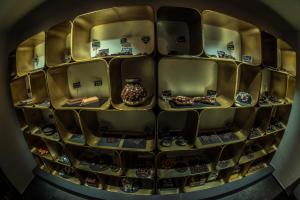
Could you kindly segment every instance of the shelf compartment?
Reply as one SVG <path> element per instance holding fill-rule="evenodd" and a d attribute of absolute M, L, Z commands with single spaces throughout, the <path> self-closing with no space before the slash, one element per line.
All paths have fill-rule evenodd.
<path fill-rule="evenodd" d="M 70 157 L 71 161 L 75 167 L 75 168 L 99 174 L 103 174 L 110 175 L 119 176 L 122 174 L 121 161 L 119 153 L 117 151 L 105 150 L 98 150 L 85 147 L 75 146 L 71 145 L 67 145 L 66 148 L 68 150 Z"/>
<path fill-rule="evenodd" d="M 294 76 L 296 76 L 296 52 L 290 45 L 283 41 L 279 39 L 277 41 L 278 65 L 277 64 L 278 69 L 288 73 Z"/>
<path fill-rule="evenodd" d="M 126 177 L 137 178 L 150 179 L 154 179 L 154 177 L 156 173 L 155 166 L 155 154 L 151 152 L 135 152 L 123 151 L 122 153 L 121 151 L 121 156 L 123 168 L 124 168 Z M 131 160 L 130 161 L 130 162 L 127 161 Z"/>
<path fill-rule="evenodd" d="M 66 152 L 64 147 L 63 144 L 55 141 L 48 140 L 44 140 L 47 146 L 52 158 L 53 158 L 53 161 L 61 165 L 70 166 L 72 165 L 71 160 L 70 162 L 69 156 Z"/>
<path fill-rule="evenodd" d="M 225 184 L 224 180 L 223 179 L 219 179 L 214 181 L 209 182 L 205 182 L 203 185 L 201 184 L 193 186 L 187 184 L 184 188 L 184 192 L 193 192 L 197 191 L 204 190 L 220 186 Z M 204 180 L 201 178 L 206 178 L 201 176 L 200 177 L 199 183 L 200 182 Z M 194 177 L 190 177 L 187 181 L 187 183 L 191 181 L 189 180 L 193 178 Z"/>
<path fill-rule="evenodd" d="M 95 174 L 87 171 L 81 170 L 77 170 L 77 171 L 79 175 L 81 184 L 85 186 L 94 187 L 101 190 L 105 187 L 104 186 L 103 181 L 100 176 L 98 176 Z"/>
<path fill-rule="evenodd" d="M 17 49 L 16 54 L 16 60 L 17 76 L 21 76 L 35 70 L 40 69 L 45 67 L 45 32 L 41 32 L 29 38 L 20 44 Z"/>
<path fill-rule="evenodd" d="M 48 95 L 48 91 L 46 79 L 46 75 L 45 71 L 41 71 L 43 70 L 32 73 L 29 74 L 30 81 L 30 85 L 34 107 L 39 108 L 46 108 L 50 107 L 50 100 Z"/>
<path fill-rule="evenodd" d="M 28 108 L 24 108 L 24 115 L 27 123 L 29 127 L 29 131 L 31 134 L 51 140 L 55 141 L 59 141 L 60 137 L 57 129 L 56 124 L 54 117 L 53 110 L 51 109 L 40 109 Z"/>
<path fill-rule="evenodd" d="M 25 133 L 28 133 L 29 129 L 29 127 L 27 123 L 26 122 L 23 110 L 19 108 L 15 108 L 15 113 L 20 126 L 21 131 Z"/>
<path fill-rule="evenodd" d="M 158 131 L 158 150 L 162 151 L 188 150 L 193 148 L 195 137 L 197 130 L 197 126 L 199 118 L 198 112 L 194 111 L 181 111 L 177 112 L 173 111 L 163 111 L 159 113 L 157 121 Z M 170 144 L 168 145 L 162 144 L 165 142 Z M 187 143 L 184 146 L 183 143 Z"/>
<path fill-rule="evenodd" d="M 112 104 L 114 108 L 121 110 L 147 110 L 151 109 L 155 106 L 156 100 L 156 65 L 154 61 L 151 57 L 146 57 L 142 57 L 128 58 L 115 58 L 111 60 L 109 64 L 110 66 L 110 72 L 111 88 Z M 140 105 L 136 106 L 129 106 L 122 102 L 121 93 L 123 88 L 126 84 L 126 79 L 134 79 L 138 78 L 141 82 L 141 84 L 145 89 L 147 93 L 146 101 Z"/>
<path fill-rule="evenodd" d="M 202 45 L 201 17 L 200 13 L 196 10 L 191 8 L 177 7 L 160 7 L 157 12 L 157 24 L 158 50 L 160 54 L 165 55 L 200 55 L 202 52 Z"/>
<path fill-rule="evenodd" d="M 221 151 L 221 147 L 216 147 L 214 148 L 205 149 L 201 150 L 181 151 L 166 152 L 162 152 L 157 155 L 157 176 L 160 178 L 177 178 L 190 176 L 195 175 L 208 174 L 213 170 L 218 159 Z"/>
<path fill-rule="evenodd" d="M 236 107 L 237 106 L 255 106 L 258 101 L 260 91 L 262 76 L 262 74 L 259 66 L 253 66 L 246 64 L 241 63 L 238 67 L 238 81 L 236 94 L 236 96 L 238 92 L 246 92 L 250 94 L 252 98 L 252 100 L 251 104 L 245 105 L 240 105 L 235 102 Z"/>
<path fill-rule="evenodd" d="M 29 76 L 25 75 L 24 76 L 18 77 L 14 79 L 10 82 L 10 86 L 12 99 L 14 106 L 23 107 L 28 107 L 32 106 L 32 101 L 29 99 L 32 99 L 32 95 L 30 85 L 30 81 Z M 28 103 L 24 103 L 27 101 L 28 101 Z"/>
<path fill-rule="evenodd" d="M 46 46 L 45 50 L 46 58 L 46 63 L 48 67 L 52 67 L 59 66 L 72 61 L 71 56 L 71 39 L 72 35 L 71 32 L 73 23 L 69 21 L 65 21 L 52 27 L 47 31 L 46 36 Z"/>
<path fill-rule="evenodd" d="M 249 141 L 247 142 L 242 150 L 242 154 L 239 160 L 239 164 L 241 165 L 252 161 L 262 157 L 266 155 L 267 153 L 264 148 L 262 141 L 263 141 L 263 138 L 257 138 L 259 139 Z"/>
<path fill-rule="evenodd" d="M 226 54 L 234 57 L 236 61 L 243 62 L 254 65 L 260 65 L 262 60 L 261 55 L 261 35 L 260 31 L 257 27 L 253 25 L 233 17 L 224 14 L 209 10 L 205 10 L 202 14 L 203 43 L 204 51 L 207 56 L 212 57 L 217 57 L 218 55 L 217 51 L 222 51 Z M 243 57 L 245 56 L 251 56 L 248 63 Z"/>
<path fill-rule="evenodd" d="M 139 179 L 126 177 L 106 176 L 105 181 L 106 186 L 106 190 L 110 192 L 114 192 L 126 194 L 131 195 L 152 195 L 154 192 L 154 180 L 148 179 Z M 139 188 L 135 191 L 135 190 L 128 192 L 123 191 L 123 188 L 126 187 L 130 190 L 132 186 L 137 187 Z"/>
<path fill-rule="evenodd" d="M 53 160 L 53 158 L 49 150 L 47 145 L 40 137 L 32 135 L 28 135 L 26 138 L 27 143 L 30 150 L 32 154 L 33 154 L 42 158 L 45 158 L 47 160 Z"/>
<path fill-rule="evenodd" d="M 289 103 L 293 103 L 294 96 L 296 84 L 296 78 L 291 76 L 288 76 L 288 80 L 286 92 L 287 93 L 286 96 L 286 101 Z"/>
<path fill-rule="evenodd" d="M 261 157 L 263 158 L 260 158 L 256 160 L 254 160 L 251 164 L 251 165 L 248 170 L 246 176 L 253 174 L 259 171 L 260 170 L 267 168 L 269 163 L 267 162 L 266 157 Z"/>
<path fill-rule="evenodd" d="M 268 67 L 276 67 L 277 65 L 277 39 L 272 35 L 264 31 L 261 31 L 261 38 L 262 56 L 262 65 Z"/>
<path fill-rule="evenodd" d="M 71 182 L 75 184 L 80 185 L 80 177 L 78 173 L 74 168 L 49 161 L 44 161 L 46 162 L 46 166 L 51 169 L 51 174 L 58 177 Z"/>
<path fill-rule="evenodd" d="M 269 125 L 269 130 L 267 130 L 267 134 L 270 134 L 278 132 L 286 129 L 288 123 L 289 117 L 291 110 L 291 105 L 281 105 L 273 107 L 272 113 Z"/>
<path fill-rule="evenodd" d="M 101 110 L 108 109 L 110 105 L 110 87 L 108 71 L 108 67 L 106 61 L 102 60 L 94 60 L 96 61 L 84 62 L 79 62 L 74 64 L 70 64 L 60 67 L 48 69 L 48 73 L 47 78 L 49 88 L 49 92 L 52 104 L 55 109 L 84 109 Z M 77 98 L 87 98 L 95 96 L 99 98 L 98 102 L 83 105 L 82 106 L 80 102 L 76 104 L 75 103 L 67 104 L 68 101 L 73 100 Z"/>
<path fill-rule="evenodd" d="M 270 122 L 272 111 L 272 107 L 259 107 L 261 108 L 256 108 L 255 114 L 255 118 L 252 124 L 251 125 L 251 129 L 250 127 L 248 138 L 252 140 L 257 138 L 262 137 L 266 134 Z"/>
<path fill-rule="evenodd" d="M 156 124 L 154 112 L 150 111 L 124 111 L 110 110 L 108 111 L 103 111 L 99 112 L 91 111 L 81 111 L 80 114 L 82 126 L 84 133 L 85 133 L 88 145 L 98 148 L 105 149 L 112 149 L 134 151 L 153 151 L 155 147 L 155 122 Z"/>
<path fill-rule="evenodd" d="M 163 195 L 170 195 L 179 194 L 183 189 L 185 180 L 183 179 L 185 178 L 169 178 L 165 179 L 158 179 L 157 188 L 157 190 L 158 194 Z"/>
<path fill-rule="evenodd" d="M 262 80 L 260 92 L 260 99 L 259 106 L 264 106 L 277 105 L 284 104 L 285 102 L 286 95 L 287 81 L 287 75 L 283 73 L 269 69 L 265 69 L 263 70 L 262 71 Z M 273 102 L 269 100 L 264 101 L 266 102 L 261 102 L 261 99 L 267 94 L 268 96 L 272 96 L 278 99 L 278 101 L 277 102 Z"/>
<path fill-rule="evenodd" d="M 63 141 L 66 143 L 77 145 L 86 145 L 85 136 L 82 131 L 78 112 L 74 110 L 55 110 L 54 113 L 56 122 L 58 129 Z"/>
<path fill-rule="evenodd" d="M 155 38 L 154 33 L 154 10 L 149 6 L 124 6 L 120 7 L 115 7 L 92 12 L 78 16 L 73 20 L 72 55 L 73 59 L 77 61 L 85 60 L 89 60 L 97 56 L 98 52 L 102 58 L 104 54 L 110 56 L 116 55 L 122 52 L 126 54 L 131 51 L 133 55 L 144 54 L 151 54 L 154 50 L 154 42 Z"/>
<path fill-rule="evenodd" d="M 158 100 L 160 108 L 164 110 L 186 110 L 212 108 L 223 108 L 232 106 L 234 102 L 235 87 L 237 74 L 237 67 L 235 63 L 231 61 L 224 61 L 201 58 L 173 57 L 168 57 L 160 59 L 158 66 L 158 94 L 161 98 Z M 163 93 L 171 93 L 171 96 L 185 96 L 190 97 L 210 95 L 208 93 L 214 91 L 217 93 L 216 102 L 212 104 L 202 104 L 183 106 L 179 106 L 167 99 L 163 100 Z"/>
<path fill-rule="evenodd" d="M 216 146 L 220 146 L 229 144 L 238 143 L 246 140 L 248 136 L 248 130 L 251 122 L 252 122 L 255 112 L 254 108 L 227 108 L 223 109 L 210 109 L 201 111 L 199 121 L 197 137 L 195 142 L 195 146 L 199 149 L 207 148 Z"/>
<path fill-rule="evenodd" d="M 242 150 L 245 144 L 243 143 L 245 142 L 239 142 L 241 143 L 237 143 L 224 146 L 221 152 L 218 162 L 216 166 L 216 170 L 221 170 L 228 169 L 233 167 L 237 164 L 242 153 Z"/>

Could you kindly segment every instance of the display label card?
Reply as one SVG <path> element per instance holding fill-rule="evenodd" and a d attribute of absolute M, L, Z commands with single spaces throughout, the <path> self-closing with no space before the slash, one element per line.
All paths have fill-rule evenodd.
<path fill-rule="evenodd" d="M 73 84 L 73 88 L 76 89 L 81 87 L 81 83 L 79 82 L 74 82 Z"/>

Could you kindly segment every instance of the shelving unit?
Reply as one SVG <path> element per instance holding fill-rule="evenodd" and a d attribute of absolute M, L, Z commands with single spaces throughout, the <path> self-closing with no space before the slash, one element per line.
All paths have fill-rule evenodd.
<path fill-rule="evenodd" d="M 157 12 L 157 44 L 159 53 L 163 55 L 200 55 L 202 52 L 202 48 L 201 41 L 202 43 L 201 18 L 200 13 L 196 10 L 191 8 L 175 7 L 160 7 Z"/>
<path fill-rule="evenodd" d="M 115 7 L 101 10 L 81 15 L 75 18 L 73 22 L 72 52 L 72 56 L 75 61 L 89 60 L 98 57 L 115 56 L 121 53 L 125 56 L 130 54 L 134 55 L 145 54 L 150 55 L 154 50 L 154 16 L 153 9 L 149 6 L 126 6 L 122 7 Z"/>
<path fill-rule="evenodd" d="M 124 58 L 120 57 L 114 58 L 109 62 L 110 68 L 110 80 L 115 80 L 111 82 L 111 88 L 112 106 L 117 109 L 122 110 L 147 110 L 151 109 L 155 106 L 156 100 L 156 68 L 154 60 L 150 57 L 141 56 L 141 57 Z M 136 78 L 140 79 L 142 85 L 145 89 L 147 93 L 147 99 L 143 104 L 136 106 L 129 106 L 122 102 L 121 93 L 123 88 L 126 83 L 126 79 L 134 79 Z"/>
<path fill-rule="evenodd" d="M 202 14 L 203 41 L 203 45 L 205 54 L 209 57 L 218 57 L 224 59 L 224 57 L 218 55 L 218 51 L 222 51 L 226 54 L 233 57 L 228 58 L 240 62 L 256 65 L 261 65 L 261 37 L 260 30 L 256 26 L 230 16 L 224 14 L 209 10 L 205 10 Z M 248 58 L 244 58 L 245 55 Z"/>
<path fill-rule="evenodd" d="M 196 106 L 191 105 L 185 106 L 179 106 L 170 103 L 170 102 L 159 97 L 158 101 L 160 108 L 164 110 L 184 110 L 191 109 L 189 110 L 212 108 L 224 108 L 232 106 L 234 101 L 235 88 L 237 73 L 237 68 L 235 63 L 231 61 L 223 61 L 200 58 L 176 57 L 163 57 L 158 64 L 158 96 L 161 97 L 162 93 L 166 91 L 170 91 L 172 96 L 183 96 L 194 97 L 207 95 L 209 90 L 216 92 L 216 102 L 212 104 L 200 104 Z"/>
<path fill-rule="evenodd" d="M 11 90 L 12 101 L 21 130 L 39 168 L 49 175 L 63 181 L 85 187 L 86 191 L 99 190 L 131 195 L 164 195 L 195 192 L 217 189 L 225 184 L 239 184 L 244 180 L 266 169 L 279 146 L 287 125 L 292 106 L 296 83 L 296 54 L 292 47 L 282 40 L 267 32 L 239 19 L 217 12 L 208 10 L 200 11 L 194 8 L 184 7 L 138 5 L 114 7 L 83 14 L 70 21 L 65 21 L 27 39 L 17 47 L 15 57 L 13 51 L 9 58 L 9 66 L 15 63 L 16 75 L 12 69 Z M 129 93 L 138 97 L 137 85 L 145 91 L 146 100 L 138 105 L 130 105 L 121 93 L 130 83 L 132 87 Z M 245 105 L 237 97 L 242 92 L 253 100 Z"/>
<path fill-rule="evenodd" d="M 55 109 L 82 109 L 103 110 L 108 109 L 110 105 L 110 85 L 108 72 L 108 68 L 107 64 L 105 60 L 94 60 L 96 61 L 85 62 L 81 62 L 70 64 L 60 67 L 56 68 L 52 68 L 48 70 L 47 79 L 49 92 L 52 104 Z M 68 100 L 73 100 L 77 98 L 88 98 L 91 97 L 98 97 L 99 101 L 94 103 L 86 104 L 82 105 L 81 103 L 73 104 L 67 104 Z"/>
<path fill-rule="evenodd" d="M 35 70 L 41 69 L 45 67 L 45 32 L 40 32 L 21 43 L 18 47 L 16 51 L 16 60 L 17 76 L 21 76 Z"/>
<path fill-rule="evenodd" d="M 48 67 L 52 67 L 59 66 L 72 61 L 71 54 L 71 47 L 72 35 L 71 33 L 73 24 L 69 21 L 65 21 L 52 27 L 47 31 L 46 36 L 46 46 L 45 50 L 46 58 L 46 63 Z"/>

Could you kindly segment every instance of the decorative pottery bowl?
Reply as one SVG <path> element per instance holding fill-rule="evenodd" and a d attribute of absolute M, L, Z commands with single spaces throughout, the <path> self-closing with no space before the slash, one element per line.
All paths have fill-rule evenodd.
<path fill-rule="evenodd" d="M 147 93 L 146 89 L 142 86 L 140 79 L 134 78 L 136 79 L 126 79 L 125 81 L 126 83 L 121 93 L 121 97 L 124 103 L 129 106 L 137 106 L 142 104 L 146 101 Z"/>

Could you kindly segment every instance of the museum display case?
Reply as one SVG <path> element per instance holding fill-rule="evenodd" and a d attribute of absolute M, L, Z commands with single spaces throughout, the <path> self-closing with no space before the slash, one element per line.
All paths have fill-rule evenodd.
<path fill-rule="evenodd" d="M 11 55 L 9 60 L 15 59 L 15 72 L 10 81 L 12 103 L 15 109 L 20 128 L 39 169 L 47 174 L 86 188 L 126 195 L 170 195 L 215 189 L 238 181 L 242 181 L 268 168 L 285 132 L 292 106 L 296 83 L 296 54 L 290 45 L 268 32 L 240 19 L 212 10 L 183 7 L 135 5 L 106 8 L 79 15 L 50 27 L 24 41 L 17 47 L 16 56 Z"/>

